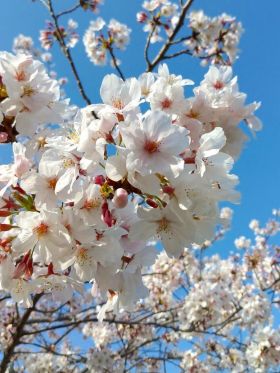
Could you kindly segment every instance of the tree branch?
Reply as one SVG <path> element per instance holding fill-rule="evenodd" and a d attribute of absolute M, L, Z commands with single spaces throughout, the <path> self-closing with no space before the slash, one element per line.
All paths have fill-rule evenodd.
<path fill-rule="evenodd" d="M 4 352 L 2 361 L 0 367 L 0 373 L 5 373 L 10 362 L 13 354 L 16 347 L 19 343 L 21 338 L 24 333 L 23 331 L 27 321 L 34 310 L 36 304 L 39 300 L 43 294 L 36 294 L 33 301 L 33 305 L 32 307 L 27 309 L 20 320 L 16 327 L 16 331 L 13 337 L 13 339 Z"/>
<path fill-rule="evenodd" d="M 154 23 L 153 27 L 148 36 L 144 52 L 144 56 L 147 64 L 147 68 L 149 69 L 151 65 L 151 62 L 149 58 L 148 51 L 149 53 L 149 48 L 151 43 L 151 39 L 153 35 L 156 28 L 156 23 Z"/>
<path fill-rule="evenodd" d="M 181 55 L 186 54 L 191 56 L 193 55 L 190 50 L 186 49 L 187 50 L 183 50 L 170 55 L 165 55 L 162 59 L 162 60 L 171 59 Z"/>
<path fill-rule="evenodd" d="M 170 36 L 168 38 L 167 42 L 163 45 L 161 49 L 157 55 L 147 68 L 146 71 L 148 72 L 153 71 L 153 70 L 161 60 L 163 60 L 173 41 L 180 30 L 184 24 L 184 21 L 187 13 L 191 6 L 194 1 L 195 0 L 188 0 L 182 8 L 177 24 Z"/>
<path fill-rule="evenodd" d="M 84 88 L 82 84 L 77 70 L 70 51 L 65 42 L 64 37 L 61 32 L 58 21 L 58 18 L 54 11 L 52 3 L 52 0 L 46 0 L 48 1 L 48 5 L 49 11 L 54 23 L 56 29 L 57 35 L 57 39 L 61 48 L 62 51 L 69 62 L 71 68 L 79 89 L 79 91 L 81 95 L 85 102 L 89 105 L 92 103 L 86 94 Z M 95 112 L 93 112 L 93 116 L 97 119 L 98 118 Z"/>
<path fill-rule="evenodd" d="M 111 45 L 108 45 L 107 48 L 109 52 L 109 53 L 111 56 L 113 64 L 119 75 L 123 81 L 125 81 L 125 77 L 120 68 L 118 65 L 113 49 Z"/>
<path fill-rule="evenodd" d="M 189 40 L 193 38 L 193 35 L 188 35 L 190 36 L 183 37 L 179 39 L 175 40 L 171 42 L 170 41 L 170 45 L 176 45 L 181 43 L 181 42 Z"/>
<path fill-rule="evenodd" d="M 56 15 L 57 19 L 62 16 L 69 14 L 80 8 L 81 4 L 80 5 L 80 0 L 76 5 L 71 8 L 70 8 L 67 10 L 63 11 L 60 13 Z"/>

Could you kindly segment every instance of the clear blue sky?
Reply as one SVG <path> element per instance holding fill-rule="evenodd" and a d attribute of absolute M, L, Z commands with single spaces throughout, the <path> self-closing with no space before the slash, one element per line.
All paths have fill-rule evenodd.
<path fill-rule="evenodd" d="M 240 58 L 234 66 L 234 71 L 239 77 L 240 90 L 248 94 L 248 101 L 262 101 L 262 106 L 258 113 L 264 124 L 264 129 L 246 145 L 241 158 L 236 165 L 234 171 L 240 178 L 240 184 L 239 189 L 242 194 L 242 200 L 240 205 L 234 207 L 235 212 L 233 230 L 222 244 L 217 247 L 220 253 L 225 249 L 225 243 L 229 246 L 236 235 L 246 233 L 249 220 L 254 217 L 264 220 L 269 216 L 272 208 L 279 206 L 279 185 L 280 177 L 278 159 L 280 132 L 280 103 L 279 97 L 280 75 L 279 20 L 280 2 L 275 0 L 268 0 L 264 2 L 260 0 L 196 0 L 192 9 L 203 8 L 206 13 L 213 16 L 225 12 L 235 16 L 241 21 L 245 29 L 241 42 L 241 51 Z M 44 28 L 44 23 L 48 16 L 46 10 L 38 1 L 34 3 L 30 0 L 1 0 L 0 11 L 1 16 L 0 29 L 0 50 L 10 50 L 14 37 L 20 33 L 32 36 L 38 43 L 38 30 Z M 105 5 L 101 9 L 101 13 L 106 21 L 113 17 L 129 25 L 133 30 L 131 43 L 126 52 L 120 55 L 123 62 L 122 68 L 126 76 L 137 76 L 144 71 L 143 49 L 146 35 L 141 30 L 141 25 L 136 24 L 135 15 L 141 6 L 141 0 L 105 0 Z M 93 101 L 99 101 L 99 88 L 103 75 L 113 70 L 109 67 L 104 68 L 93 66 L 86 58 L 82 42 L 79 42 L 73 53 L 81 74 L 81 78 L 88 94 Z M 170 67 L 171 71 L 181 74 L 199 83 L 206 70 L 200 66 L 198 61 L 187 56 L 182 56 L 171 62 Z M 93 14 L 79 10 L 74 17 L 79 23 L 79 32 L 83 34 L 90 20 L 97 17 Z M 71 76 L 68 64 L 55 49 L 54 56 L 60 56 L 56 61 L 56 70 L 60 76 Z M 67 91 L 72 101 L 77 104 L 83 104 L 77 92 L 75 82 L 71 81 L 67 87 Z M 67 8 L 77 2 L 73 0 L 54 0 L 55 8 Z M 0 162 L 7 161 L 10 155 L 6 147 L 0 147 Z M 63 19 L 67 21 L 68 15 Z"/>

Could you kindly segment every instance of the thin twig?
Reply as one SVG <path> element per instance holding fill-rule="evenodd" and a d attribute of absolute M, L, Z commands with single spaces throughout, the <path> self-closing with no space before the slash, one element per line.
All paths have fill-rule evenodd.
<path fill-rule="evenodd" d="M 193 55 L 190 50 L 186 49 L 187 50 L 184 50 L 174 53 L 170 55 L 165 55 L 162 59 L 162 60 L 171 59 L 184 54 L 191 55 L 191 56 Z"/>
<path fill-rule="evenodd" d="M 111 56 L 113 64 L 119 75 L 123 81 L 125 81 L 125 77 L 120 68 L 117 61 L 116 57 L 115 57 L 113 49 L 111 45 L 108 45 L 107 50 L 108 48 L 109 53 Z"/>
<path fill-rule="evenodd" d="M 42 3 L 41 4 L 47 8 L 49 11 L 49 8 L 46 2 L 46 0 L 37 0 Z"/>
<path fill-rule="evenodd" d="M 189 40 L 193 38 L 193 35 L 188 35 L 190 36 L 183 37 L 179 39 L 175 40 L 171 42 L 170 41 L 170 45 L 176 45 L 181 43 L 182 42 Z"/>
<path fill-rule="evenodd" d="M 56 29 L 57 35 L 57 39 L 61 48 L 62 51 L 69 62 L 71 68 L 79 89 L 79 91 L 81 95 L 85 102 L 89 105 L 92 103 L 86 94 L 84 88 L 82 84 L 77 70 L 70 51 L 65 42 L 64 37 L 61 32 L 58 22 L 58 20 L 57 16 L 54 11 L 52 3 L 52 0 L 46 0 L 48 1 L 48 5 L 49 11 L 54 23 Z M 92 112 L 94 117 L 98 118 L 95 112 Z"/>
<path fill-rule="evenodd" d="M 0 373 L 4 373 L 6 372 L 12 356 L 16 347 L 20 342 L 21 337 L 24 333 L 24 328 L 28 319 L 33 311 L 34 311 L 36 303 L 38 302 L 42 295 L 43 294 L 36 294 L 33 301 L 33 306 L 25 311 L 23 315 L 16 326 L 16 330 L 15 334 L 14 334 L 11 342 L 7 347 L 3 353 L 3 358 L 0 367 Z"/>
<path fill-rule="evenodd" d="M 151 62 L 149 58 L 149 48 L 151 43 L 151 39 L 153 35 L 156 28 L 156 23 L 154 23 L 153 27 L 148 36 L 144 51 L 144 55 L 147 65 L 148 68 L 150 68 L 151 64 Z"/>
<path fill-rule="evenodd" d="M 71 8 L 70 8 L 67 10 L 63 11 L 60 13 L 59 13 L 56 15 L 57 19 L 62 16 L 69 14 L 77 10 L 81 6 L 80 1 L 76 4 L 76 5 Z"/>

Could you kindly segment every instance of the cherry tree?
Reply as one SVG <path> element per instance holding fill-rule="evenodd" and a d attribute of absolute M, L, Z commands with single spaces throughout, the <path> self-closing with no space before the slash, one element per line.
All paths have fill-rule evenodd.
<path fill-rule="evenodd" d="M 233 212 L 229 207 L 220 208 L 222 203 L 238 203 L 240 198 L 237 188 L 239 177 L 231 172 L 251 131 L 253 135 L 263 127 L 255 112 L 261 105 L 257 102 L 247 103 L 247 95 L 241 92 L 232 66 L 238 55 L 238 44 L 243 31 L 241 23 L 230 15 L 222 14 L 212 18 L 195 8 L 195 1 L 146 0 L 135 18 L 142 25 L 146 42 L 143 52 L 146 70 L 136 77 L 126 77 L 121 66 L 121 59 L 135 31 L 113 18 L 107 23 L 102 17 L 103 0 L 80 0 L 69 8 L 57 12 L 56 0 L 37 0 L 45 9 L 48 20 L 44 29 L 40 30 L 40 46 L 35 46 L 33 39 L 21 34 L 14 40 L 12 52 L 0 52 L 0 143 L 12 146 L 13 158 L 10 164 L 0 165 L 0 220 L 1 358 L 0 372 L 160 372 L 175 368 L 182 372 L 277 372 L 280 365 L 280 335 L 276 323 L 280 300 L 280 269 L 279 250 L 274 237 L 279 231 L 279 211 L 274 209 L 272 218 L 263 227 L 257 219 L 250 222 L 253 238 L 239 237 L 235 240 L 237 250 L 224 259 L 208 250 L 229 230 Z M 81 9 L 94 15 L 82 38 L 86 56 L 96 68 L 111 63 L 112 73 L 104 76 L 100 89 L 100 103 L 92 103 L 79 76 L 79 65 L 71 53 L 80 39 L 75 14 Z M 67 95 L 67 78 L 58 79 L 53 69 L 52 48 L 57 43 L 70 67 L 85 106 L 73 105 Z M 204 80 L 195 84 L 190 76 L 173 74 L 167 60 L 195 57 L 205 70 Z"/>

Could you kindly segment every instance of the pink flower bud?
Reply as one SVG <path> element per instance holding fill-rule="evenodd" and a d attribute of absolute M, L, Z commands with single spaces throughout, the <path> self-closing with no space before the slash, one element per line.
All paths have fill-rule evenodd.
<path fill-rule="evenodd" d="M 105 201 L 104 201 L 101 208 L 102 212 L 101 218 L 105 224 L 107 224 L 108 227 L 112 227 L 115 223 L 115 220 L 109 209 L 108 203 Z"/>
<path fill-rule="evenodd" d="M 122 188 L 120 188 L 115 191 L 115 194 L 112 200 L 113 204 L 118 208 L 123 208 L 127 205 L 128 201 L 128 194 L 126 190 Z"/>
<path fill-rule="evenodd" d="M 0 143 L 5 143 L 8 139 L 8 134 L 4 132 L 0 132 Z"/>
<path fill-rule="evenodd" d="M 98 185 L 103 185 L 103 184 L 105 181 L 105 179 L 103 175 L 97 175 L 99 176 L 95 176 L 93 179 L 93 182 Z"/>
<path fill-rule="evenodd" d="M 138 22 L 143 23 L 147 20 L 148 17 L 146 13 L 144 12 L 138 12 L 136 16 Z"/>
<path fill-rule="evenodd" d="M 53 266 L 53 265 L 52 261 L 48 266 L 48 274 L 47 272 L 48 276 L 54 275 L 52 274 L 55 274 Z"/>
<path fill-rule="evenodd" d="M 163 186 L 162 188 L 163 192 L 171 196 L 174 194 L 175 188 L 165 185 L 167 186 Z"/>

